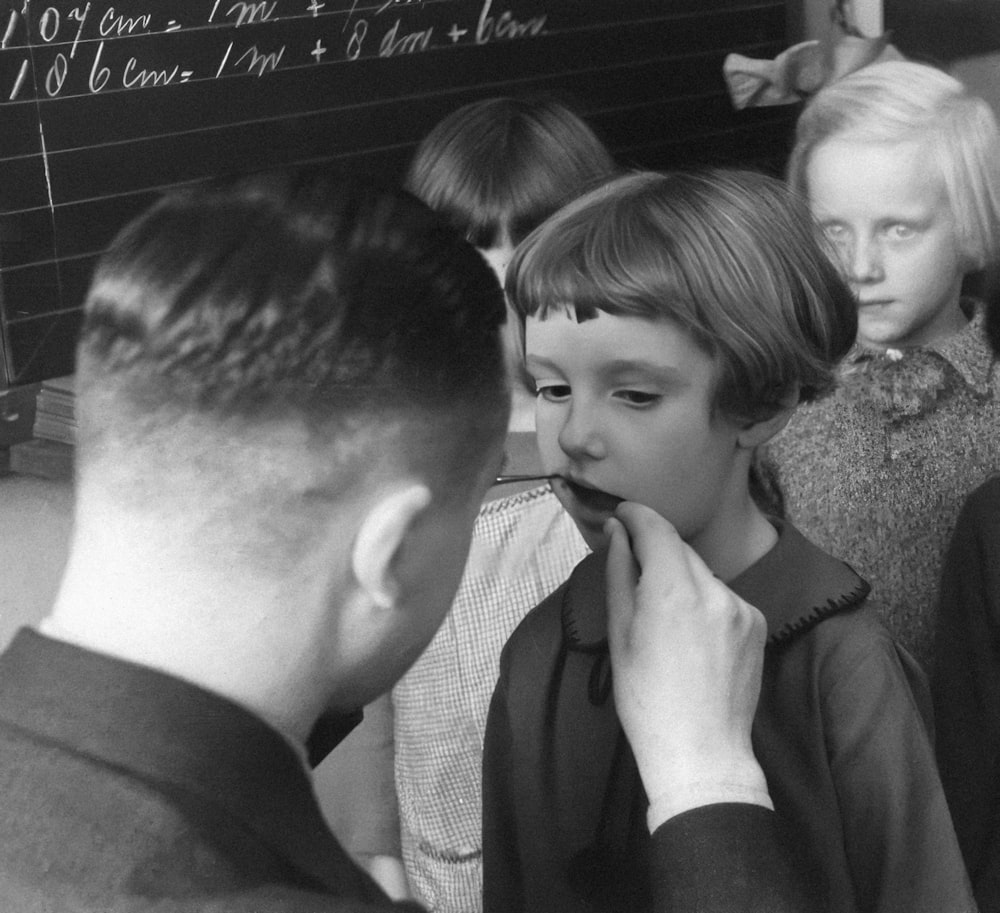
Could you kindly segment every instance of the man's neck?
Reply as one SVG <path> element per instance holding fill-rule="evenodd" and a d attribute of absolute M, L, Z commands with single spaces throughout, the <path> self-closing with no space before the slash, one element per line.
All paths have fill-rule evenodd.
<path fill-rule="evenodd" d="M 184 538 L 128 528 L 126 523 L 103 523 L 101 531 L 80 527 L 74 537 L 67 566 L 52 613 L 40 624 L 41 633 L 94 651 L 161 671 L 219 694 L 251 710 L 295 742 L 302 743 L 323 707 L 322 633 L 309 629 L 310 609 L 305 591 L 299 604 L 291 590 L 299 589 L 293 581 L 282 587 L 234 563 L 216 568 L 184 547 L 170 545 Z M 296 617 L 289 618 L 290 605 Z"/>

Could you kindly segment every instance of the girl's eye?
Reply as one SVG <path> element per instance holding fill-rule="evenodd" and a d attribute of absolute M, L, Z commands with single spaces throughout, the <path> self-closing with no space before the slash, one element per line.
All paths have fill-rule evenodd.
<path fill-rule="evenodd" d="M 907 240 L 915 236 L 916 232 L 912 226 L 902 223 L 895 223 L 887 228 L 887 233 L 892 240 Z"/>
<path fill-rule="evenodd" d="M 842 225 L 834 223 L 828 223 L 823 226 L 823 231 L 830 240 L 834 242 L 843 242 L 846 238 L 847 233 L 846 228 Z"/>
<path fill-rule="evenodd" d="M 570 396 L 570 386 L 563 384 L 539 384 L 537 387 L 537 396 L 549 402 L 562 402 Z"/>
<path fill-rule="evenodd" d="M 637 390 L 622 390 L 615 393 L 616 398 L 620 399 L 633 406 L 646 406 L 651 405 L 656 402 L 661 398 L 659 394 L 646 392 Z"/>

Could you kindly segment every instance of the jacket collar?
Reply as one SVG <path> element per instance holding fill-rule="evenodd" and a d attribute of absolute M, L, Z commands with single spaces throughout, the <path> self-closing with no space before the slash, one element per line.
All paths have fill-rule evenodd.
<path fill-rule="evenodd" d="M 778 531 L 778 541 L 768 553 L 728 584 L 735 593 L 761 611 L 767 623 L 769 648 L 789 642 L 831 615 L 849 610 L 863 602 L 870 590 L 870 585 L 846 564 L 832 557 L 811 543 L 789 523 L 771 519 Z M 592 653 L 607 650 L 607 629 L 605 569 L 606 550 L 584 558 L 571 575 L 562 603 L 563 633 L 570 649 Z"/>
<path fill-rule="evenodd" d="M 375 890 L 362 873 L 353 869 L 323 819 L 302 759 L 285 737 L 248 710 L 220 696 L 155 670 L 96 653 L 22 629 L 0 659 L 0 719 L 49 741 L 146 780 L 167 785 L 202 800 L 241 823 L 310 878 L 330 887 L 344 889 L 344 878 L 355 878 L 361 895 Z M 328 719 L 324 722 L 346 733 L 350 722 Z"/>

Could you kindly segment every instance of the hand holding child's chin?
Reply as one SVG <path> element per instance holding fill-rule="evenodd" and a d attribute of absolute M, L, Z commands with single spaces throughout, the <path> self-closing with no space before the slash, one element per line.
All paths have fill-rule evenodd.
<path fill-rule="evenodd" d="M 665 519 L 647 507 L 626 501 L 607 524 L 611 539 L 608 561 L 609 636 L 617 711 L 636 758 L 648 796 L 655 802 L 683 783 L 687 789 L 705 776 L 716 777 L 720 770 L 758 769 L 749 734 L 759 695 L 766 628 L 763 616 L 719 581 Z"/>

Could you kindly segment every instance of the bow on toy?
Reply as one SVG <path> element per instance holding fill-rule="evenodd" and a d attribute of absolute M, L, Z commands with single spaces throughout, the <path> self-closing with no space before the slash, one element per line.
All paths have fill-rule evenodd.
<path fill-rule="evenodd" d="M 889 32 L 874 38 L 865 37 L 854 24 L 848 0 L 837 0 L 832 11 L 834 26 L 831 37 L 823 41 L 815 40 L 802 42 L 789 48 L 773 60 L 752 59 L 732 52 L 724 59 L 723 72 L 733 105 L 736 109 L 796 103 L 803 100 L 827 84 L 872 63 L 890 60 L 903 60 L 903 56 L 889 41 Z"/>

